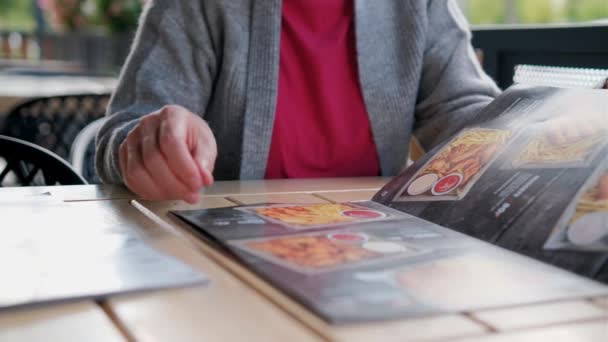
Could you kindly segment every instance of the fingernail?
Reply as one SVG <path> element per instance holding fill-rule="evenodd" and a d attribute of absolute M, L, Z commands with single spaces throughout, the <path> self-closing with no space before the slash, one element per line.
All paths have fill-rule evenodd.
<path fill-rule="evenodd" d="M 214 180 L 213 177 L 212 173 L 207 169 L 203 169 L 202 174 L 203 180 L 203 184 L 204 186 L 208 186 L 212 184 Z"/>
<path fill-rule="evenodd" d="M 208 171 L 209 169 L 209 163 L 206 159 L 202 159 L 201 162 L 201 166 L 203 170 Z"/>

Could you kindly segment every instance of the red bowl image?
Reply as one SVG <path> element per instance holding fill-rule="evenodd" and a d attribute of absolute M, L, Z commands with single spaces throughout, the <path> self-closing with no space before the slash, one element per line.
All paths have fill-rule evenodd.
<path fill-rule="evenodd" d="M 438 180 L 434 185 L 432 189 L 432 194 L 438 196 L 446 194 L 452 191 L 458 187 L 462 182 L 463 178 L 462 174 L 458 173 L 452 173 Z"/>
<path fill-rule="evenodd" d="M 342 215 L 348 217 L 360 219 L 372 219 L 385 217 L 385 214 L 381 212 L 370 210 L 360 209 L 356 209 L 352 210 L 347 210 L 342 212 Z"/>
<path fill-rule="evenodd" d="M 333 233 L 328 235 L 329 239 L 337 242 L 353 244 L 360 244 L 364 243 L 369 240 L 369 238 L 366 234 L 360 233 L 350 233 L 346 232 L 344 233 Z"/>

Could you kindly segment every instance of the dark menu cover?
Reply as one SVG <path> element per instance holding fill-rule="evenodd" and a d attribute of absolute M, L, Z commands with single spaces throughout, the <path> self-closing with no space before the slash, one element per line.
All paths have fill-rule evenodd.
<path fill-rule="evenodd" d="M 174 213 L 189 224 L 194 232 L 212 242 L 269 282 L 332 324 L 372 321 L 501 307 L 607 294 L 608 288 L 590 278 L 608 281 L 606 228 L 608 167 L 605 162 L 608 136 L 608 93 L 588 91 L 517 87 L 509 90 L 486 108 L 475 125 L 468 127 L 432 151 L 393 180 L 375 196 L 374 201 L 349 203 L 289 204 L 268 204 L 204 210 L 180 211 Z M 587 276 L 583 277 L 533 259 L 538 259 Z"/>
<path fill-rule="evenodd" d="M 504 250 L 374 202 L 290 204 L 274 204 L 176 212 L 177 216 L 190 223 L 194 232 L 216 244 L 256 273 L 327 321 L 334 324 L 373 321 L 514 305 L 604 294 L 608 294 L 608 290 L 598 283 Z"/>
<path fill-rule="evenodd" d="M 450 140 L 431 151 L 384 187 L 373 199 L 378 202 L 427 220 L 505 248 L 604 282 L 608 282 L 608 107 L 608 92 L 600 90 L 513 87 L 486 108 L 477 124 L 462 131 Z"/>

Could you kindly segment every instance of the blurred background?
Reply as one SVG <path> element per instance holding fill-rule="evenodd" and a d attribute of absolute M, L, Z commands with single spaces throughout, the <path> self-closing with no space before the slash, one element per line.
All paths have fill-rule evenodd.
<path fill-rule="evenodd" d="M 72 67 L 102 74 L 113 74 L 117 73 L 128 51 L 129 44 L 139 16 L 144 0 L 0 0 L 0 59 L 50 60 L 72 62 Z M 608 21 L 608 0 L 457 0 L 473 25 L 536 24 L 595 22 Z"/>
<path fill-rule="evenodd" d="M 518 24 L 535 24 L 568 23 L 599 21 L 608 19 L 608 0 L 457 0 L 473 25 Z"/>
<path fill-rule="evenodd" d="M 62 62 L 64 67 L 101 74 L 113 74 L 117 73 L 128 51 L 133 32 L 137 25 L 138 18 L 143 6 L 144 0 L 0 0 L 0 59 L 47 60 Z"/>
<path fill-rule="evenodd" d="M 117 83 L 117 77 L 130 48 L 139 17 L 146 0 L 0 0 L 0 135 L 18 138 L 43 147 L 71 163 L 79 174 L 90 183 L 98 183 L 93 166 L 95 132 L 103 122 L 106 105 Z M 473 46 L 486 72 L 504 89 L 512 84 L 516 67 L 521 64 L 600 69 L 608 69 L 608 0 L 456 0 L 473 26 Z M 0 171 L 3 164 L 0 157 Z"/>

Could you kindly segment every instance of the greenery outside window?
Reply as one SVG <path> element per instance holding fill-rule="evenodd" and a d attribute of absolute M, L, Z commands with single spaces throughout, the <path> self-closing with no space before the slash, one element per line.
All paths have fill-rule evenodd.
<path fill-rule="evenodd" d="M 573 23 L 583 22 L 604 21 L 608 24 L 608 0 L 457 0 L 472 25 L 520 24 L 540 24 Z"/>

